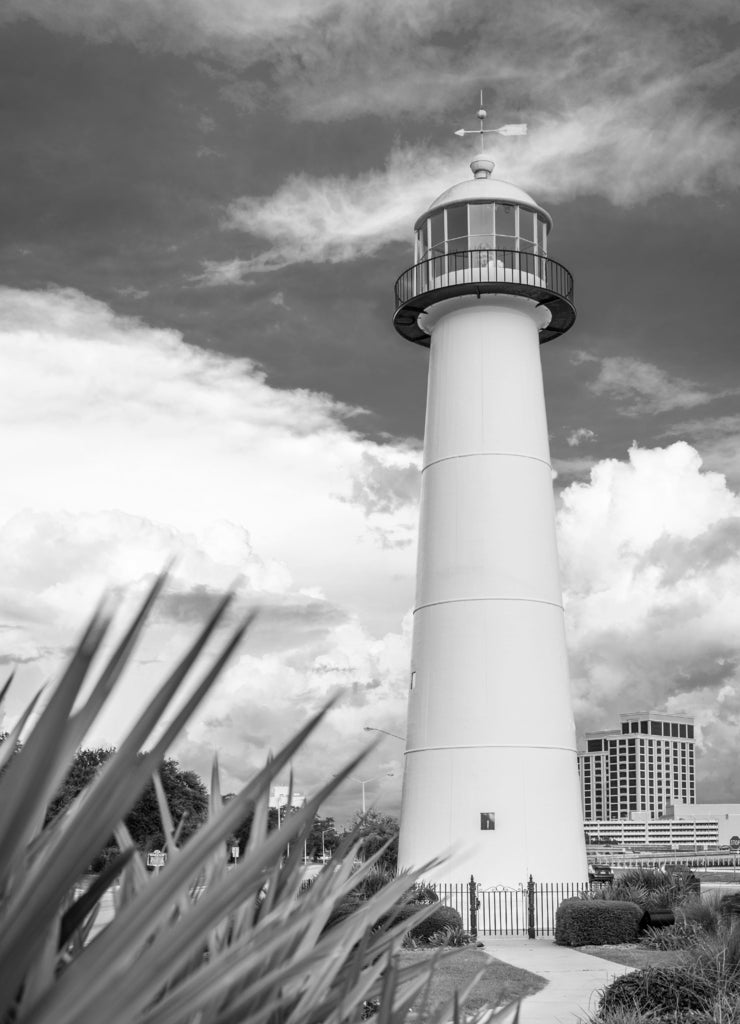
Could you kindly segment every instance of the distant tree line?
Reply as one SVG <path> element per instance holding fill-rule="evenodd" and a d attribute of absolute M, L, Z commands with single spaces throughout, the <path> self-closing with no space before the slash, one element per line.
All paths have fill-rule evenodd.
<path fill-rule="evenodd" d="M 399 822 L 393 817 L 371 809 L 364 814 L 359 811 L 345 828 L 337 829 L 334 817 L 317 815 L 305 844 L 305 854 L 309 861 L 320 862 L 323 857 L 330 858 L 339 845 L 351 836 L 362 839 L 358 855 L 365 861 L 388 844 L 379 861 L 382 867 L 393 870 L 397 861 Z M 160 767 L 160 776 L 174 825 L 179 827 L 179 841 L 187 840 L 207 819 L 209 801 L 207 789 L 196 771 L 182 769 L 176 760 L 167 757 Z M 80 748 L 67 775 L 48 807 L 44 825 L 57 817 L 90 782 L 115 752 L 114 747 Z M 166 846 L 154 785 L 151 780 L 125 820 L 125 824 L 139 850 L 144 854 Z M 253 822 L 251 813 L 232 835 L 231 846 L 239 846 L 240 856 L 244 853 Z M 91 867 L 92 872 L 100 870 L 119 850 L 112 836 Z M 268 808 L 268 830 L 278 829 L 284 818 L 286 811 Z M 233 793 L 222 798 L 227 802 Z M 7 734 L 0 734 L 1 743 Z"/>

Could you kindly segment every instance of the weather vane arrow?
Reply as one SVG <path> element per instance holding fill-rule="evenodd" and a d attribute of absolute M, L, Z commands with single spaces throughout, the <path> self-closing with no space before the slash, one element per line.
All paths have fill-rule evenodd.
<path fill-rule="evenodd" d="M 481 89 L 480 98 L 480 108 L 477 114 L 480 121 L 480 128 L 475 130 L 458 129 L 453 133 L 457 136 L 463 137 L 470 134 L 480 134 L 481 154 L 483 151 L 483 135 L 495 133 L 504 136 L 527 135 L 527 124 L 508 124 L 495 129 L 484 129 L 484 122 L 488 112 L 483 107 L 483 92 Z"/>

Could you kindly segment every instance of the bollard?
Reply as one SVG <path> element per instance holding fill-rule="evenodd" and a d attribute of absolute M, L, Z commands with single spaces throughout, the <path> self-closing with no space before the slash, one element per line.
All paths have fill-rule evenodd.
<path fill-rule="evenodd" d="M 477 938 L 478 931 L 477 926 L 477 911 L 479 904 L 477 897 L 477 887 L 472 873 L 468 885 L 469 917 L 469 932 L 473 939 Z"/>
<path fill-rule="evenodd" d="M 535 919 L 535 885 L 531 873 L 527 885 L 527 899 L 528 921 L 528 937 L 532 939 L 536 938 Z"/>

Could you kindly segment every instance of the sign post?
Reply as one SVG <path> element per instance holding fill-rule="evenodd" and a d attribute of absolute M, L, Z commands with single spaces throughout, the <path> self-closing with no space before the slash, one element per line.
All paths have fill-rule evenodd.
<path fill-rule="evenodd" d="M 147 867 L 154 868 L 157 872 L 163 867 L 167 859 L 167 854 L 161 850 L 155 849 L 147 854 Z"/>

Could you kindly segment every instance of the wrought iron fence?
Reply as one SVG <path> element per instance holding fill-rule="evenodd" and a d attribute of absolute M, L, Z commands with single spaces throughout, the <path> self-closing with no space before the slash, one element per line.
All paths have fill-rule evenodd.
<path fill-rule="evenodd" d="M 434 888 L 440 901 L 457 910 L 462 918 L 464 928 L 472 933 L 494 935 L 554 935 L 557 908 L 564 899 L 580 896 L 590 891 L 590 883 L 536 883 L 530 878 L 528 884 L 517 887 L 495 886 L 483 888 L 472 878 L 469 883 L 435 883 Z"/>
<path fill-rule="evenodd" d="M 442 288 L 470 284 L 504 284 L 529 287 L 555 293 L 572 302 L 573 294 L 573 277 L 566 268 L 552 259 L 535 253 L 501 249 L 475 249 L 433 256 L 413 266 L 400 275 L 395 284 L 395 297 L 397 309 L 415 297 Z"/>

